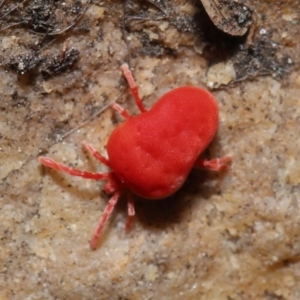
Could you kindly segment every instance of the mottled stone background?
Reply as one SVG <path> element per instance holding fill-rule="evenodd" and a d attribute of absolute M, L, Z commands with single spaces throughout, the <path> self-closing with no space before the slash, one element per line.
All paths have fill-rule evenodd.
<path fill-rule="evenodd" d="M 281 300 L 300 299 L 300 162 L 300 70 L 300 1 L 244 1 L 255 13 L 256 21 L 247 37 L 235 38 L 218 31 L 210 21 L 199 1 L 168 0 L 151 3 L 147 1 L 93 1 L 84 13 L 84 3 L 76 1 L 38 1 L 27 1 L 13 10 L 22 1 L 5 1 L 0 8 L 1 51 L 0 158 L 0 295 L 0 299 L 131 299 L 197 299 L 237 300 L 252 299 Z M 145 104 L 148 108 L 166 91 L 182 85 L 194 85 L 211 89 L 220 106 L 220 124 L 218 134 L 205 154 L 209 158 L 231 154 L 234 160 L 229 171 L 218 175 L 203 171 L 193 171 L 184 187 L 170 198 L 160 201 L 136 200 L 136 218 L 130 233 L 125 235 L 126 205 L 122 200 L 114 213 L 97 251 L 90 251 L 88 241 L 109 197 L 101 189 L 103 184 L 58 173 L 41 167 L 36 158 L 42 154 L 85 170 L 100 171 L 105 169 L 81 149 L 81 142 L 86 139 L 105 155 L 105 145 L 110 132 L 123 120 L 106 105 L 117 100 L 133 114 L 137 111 L 119 66 L 126 61 L 131 66 Z M 82 16 L 68 32 L 59 32 L 83 12 Z"/>

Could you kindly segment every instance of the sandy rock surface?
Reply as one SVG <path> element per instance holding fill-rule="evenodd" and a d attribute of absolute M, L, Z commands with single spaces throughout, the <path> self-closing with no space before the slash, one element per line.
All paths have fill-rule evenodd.
<path fill-rule="evenodd" d="M 75 1 L 55 2 L 39 0 L 35 4 L 25 3 L 5 16 L 19 1 L 9 1 L 0 7 L 0 15 L 4 15 L 1 35 L 0 174 L 0 299 L 118 299 L 129 300 L 172 299 L 197 300 L 201 299 L 232 300 L 256 299 L 275 300 L 300 299 L 300 216 L 299 212 L 300 200 L 300 71 L 300 1 L 244 1 L 255 13 L 255 23 L 247 37 L 232 37 L 217 30 L 206 15 L 200 1 L 92 1 L 86 11 Z M 41 167 L 36 158 L 41 154 L 84 170 L 99 171 L 107 170 L 81 149 L 81 141 L 87 140 L 104 155 L 106 142 L 111 132 L 122 120 L 108 105 L 116 100 L 133 114 L 138 113 L 119 67 L 125 61 L 130 64 L 146 107 L 150 108 L 160 96 L 173 88 L 183 85 L 193 85 L 209 89 L 219 102 L 220 120 L 218 134 L 204 155 L 211 158 L 231 154 L 234 160 L 229 171 L 218 174 L 204 171 L 193 171 L 182 189 L 170 198 L 159 201 L 136 200 L 136 216 L 132 229 L 127 235 L 124 231 L 127 212 L 125 198 L 117 206 L 97 250 L 91 251 L 88 243 L 94 228 L 109 198 L 102 190 L 103 183 L 73 177 Z M 82 12 L 82 16 L 69 31 L 57 34 Z M 22 17 L 23 23 L 16 26 L 8 26 Z"/>

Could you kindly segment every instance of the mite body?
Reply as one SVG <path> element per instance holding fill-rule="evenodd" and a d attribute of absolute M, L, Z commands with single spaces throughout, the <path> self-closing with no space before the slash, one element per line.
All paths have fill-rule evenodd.
<path fill-rule="evenodd" d="M 135 213 L 132 193 L 147 199 L 159 199 L 167 197 L 176 192 L 183 184 L 193 167 L 210 169 L 215 171 L 226 170 L 232 158 L 227 156 L 218 159 L 204 160 L 198 157 L 209 144 L 217 131 L 218 123 L 218 106 L 212 95 L 205 90 L 196 87 L 188 86 L 180 87 L 169 92 L 162 96 L 149 111 L 145 109 L 139 97 L 137 88 L 127 64 L 122 64 L 122 70 L 129 84 L 136 103 L 142 113 L 134 117 L 117 104 L 113 104 L 113 108 L 119 112 L 126 120 L 114 130 L 108 140 L 107 147 L 108 160 L 104 157 L 88 143 L 83 142 L 84 147 L 98 160 L 113 170 L 107 173 L 94 173 L 81 171 L 64 165 L 46 157 L 39 157 L 39 161 L 44 165 L 59 171 L 65 172 L 75 176 L 98 180 L 107 180 L 105 191 L 112 195 L 99 221 L 90 243 L 92 249 L 96 248 L 101 233 L 121 194 L 127 191 L 128 211 L 128 217 L 126 228 L 129 228 Z"/>

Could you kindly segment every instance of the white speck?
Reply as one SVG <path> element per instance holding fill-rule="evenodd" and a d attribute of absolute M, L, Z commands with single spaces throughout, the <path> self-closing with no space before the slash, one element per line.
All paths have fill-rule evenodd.
<path fill-rule="evenodd" d="M 157 279 L 158 275 L 158 269 L 156 265 L 155 265 L 152 264 L 148 265 L 143 268 L 144 270 L 144 277 L 146 281 L 151 282 L 155 281 Z"/>
<path fill-rule="evenodd" d="M 267 33 L 266 29 L 262 28 L 262 30 L 261 28 L 259 32 L 261 35 L 265 35 Z"/>
<path fill-rule="evenodd" d="M 214 84 L 214 82 L 210 81 L 207 83 L 207 85 L 209 88 L 213 88 Z"/>
<path fill-rule="evenodd" d="M 293 62 L 294 61 L 290 58 L 288 58 L 287 61 L 288 64 L 292 64 Z"/>
<path fill-rule="evenodd" d="M 73 231 L 77 231 L 77 225 L 75 224 L 71 224 L 70 227 L 71 230 Z"/>

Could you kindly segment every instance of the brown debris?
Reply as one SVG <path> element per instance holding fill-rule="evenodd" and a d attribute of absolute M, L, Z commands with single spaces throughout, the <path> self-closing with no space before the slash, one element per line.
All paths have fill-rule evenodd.
<path fill-rule="evenodd" d="M 12 1 L 2 1 L 0 4 L 0 31 L 11 37 L 9 42 L 6 38 L 6 43 L 2 44 L 2 50 L 1 65 L 22 74 L 41 67 L 41 72 L 44 77 L 54 76 L 64 71 L 71 66 L 77 61 L 79 55 L 78 51 L 74 49 L 67 51 L 63 57 L 57 56 L 54 51 L 49 51 L 49 45 L 55 41 L 59 42 L 64 39 L 57 40 L 69 30 L 69 35 L 75 33 L 80 34 L 88 32 L 90 25 L 87 18 L 82 18 L 90 4 L 90 0 L 87 0 L 84 4 L 80 1 L 65 2 L 49 0 L 25 1 L 19 3 Z"/>
<path fill-rule="evenodd" d="M 69 49 L 71 50 L 66 50 L 66 52 L 62 55 L 58 55 L 54 57 L 50 57 L 47 63 L 42 70 L 42 74 L 45 79 L 59 74 L 67 70 L 73 66 L 75 64 L 79 57 L 79 51 L 75 49 Z"/>
<path fill-rule="evenodd" d="M 242 36 L 246 33 L 253 22 L 252 11 L 246 6 L 235 1 L 231 0 L 201 0 L 202 3 L 206 11 L 210 18 L 217 28 L 233 36 Z"/>

